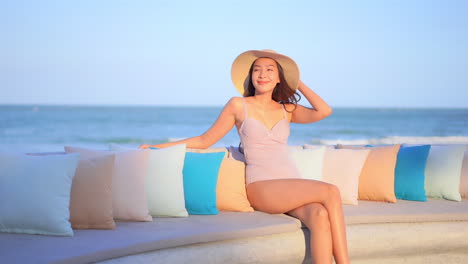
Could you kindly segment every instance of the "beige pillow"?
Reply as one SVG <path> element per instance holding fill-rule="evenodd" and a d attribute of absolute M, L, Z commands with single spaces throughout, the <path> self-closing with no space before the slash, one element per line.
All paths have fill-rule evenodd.
<path fill-rule="evenodd" d="M 146 175 L 148 168 L 148 155 L 150 150 L 109 151 L 97 150 L 66 146 L 64 150 L 68 153 L 80 153 L 82 158 L 91 158 L 111 154 L 115 154 L 114 174 L 112 180 L 113 212 L 114 219 L 130 221 L 152 221 L 152 217 L 149 213 L 148 202 L 145 185 L 146 181 Z"/>
<path fill-rule="evenodd" d="M 343 204 L 349 204 L 358 205 L 358 195 L 359 177 L 370 150 L 366 149 L 359 150 L 351 149 L 327 149 L 325 153 L 324 162 L 324 172 L 323 170 L 324 181 L 335 185 L 339 188 Z"/>
<path fill-rule="evenodd" d="M 395 203 L 397 201 L 394 190 L 395 170 L 398 152 L 401 145 L 397 144 L 397 145 L 381 147 L 369 148 L 370 152 L 359 177 L 358 199 L 364 200 L 383 201 Z M 339 148 L 346 149 L 366 149 L 365 147 L 361 147 L 338 145 Z"/>
<path fill-rule="evenodd" d="M 245 182 L 245 165 L 243 162 L 230 158 L 224 158 L 220 167 L 216 191 L 217 201 L 217 207 L 219 210 L 230 211 L 249 212 L 253 212 L 254 210 L 251 206 L 247 198 Z"/>
<path fill-rule="evenodd" d="M 74 229 L 115 229 L 115 223 L 113 218 L 112 199 L 112 177 L 114 169 L 114 165 L 115 155 L 104 155 L 98 157 L 87 159 L 81 158 L 76 171 L 75 177 L 73 178 L 70 202 L 70 220 L 71 224 Z"/>
<path fill-rule="evenodd" d="M 460 193 L 462 198 L 464 199 L 468 199 L 468 150 L 465 150 L 464 155 L 463 163 L 462 167 L 460 185 Z"/>

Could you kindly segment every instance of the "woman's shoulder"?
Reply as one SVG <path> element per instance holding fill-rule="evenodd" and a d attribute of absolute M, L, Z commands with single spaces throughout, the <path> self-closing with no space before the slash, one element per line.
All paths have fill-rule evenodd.
<path fill-rule="evenodd" d="M 243 97 L 231 97 L 227 103 L 226 103 L 225 107 L 226 109 L 231 111 L 234 112 L 242 111 L 243 107 Z"/>
<path fill-rule="evenodd" d="M 225 104 L 228 106 L 234 107 L 236 108 L 243 105 L 243 97 L 231 97 L 229 101 Z"/>

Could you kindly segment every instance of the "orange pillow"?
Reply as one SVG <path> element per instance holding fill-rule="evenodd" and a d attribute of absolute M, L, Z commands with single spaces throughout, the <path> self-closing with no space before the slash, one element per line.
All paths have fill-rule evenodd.
<path fill-rule="evenodd" d="M 230 158 L 224 158 L 219 171 L 217 187 L 216 191 L 217 195 L 217 206 L 219 210 L 228 211 L 253 212 L 254 210 L 251 206 L 247 198 L 245 182 L 245 165 L 243 162 Z"/>
<path fill-rule="evenodd" d="M 361 172 L 359 180 L 358 195 L 358 199 L 362 200 L 383 201 L 394 203 L 397 201 L 394 190 L 395 168 L 400 145 L 397 144 L 392 146 L 376 147 L 368 148 L 371 150 Z M 354 147 L 341 145 L 337 145 L 338 148 L 349 149 L 362 149 L 366 147 Z"/>

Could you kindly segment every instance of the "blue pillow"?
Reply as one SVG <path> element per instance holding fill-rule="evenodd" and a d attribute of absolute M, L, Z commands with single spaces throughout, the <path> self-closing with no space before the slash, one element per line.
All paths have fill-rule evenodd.
<path fill-rule="evenodd" d="M 418 201 L 427 201 L 425 189 L 425 170 L 427 158 L 430 150 L 430 145 L 421 145 L 423 146 L 401 147 L 397 157 L 397 161 L 395 169 L 395 194 L 398 200 L 399 199 Z"/>
<path fill-rule="evenodd" d="M 225 155 L 225 152 L 206 153 L 197 153 L 187 152 L 185 158 L 183 172 L 184 186 L 185 202 L 185 206 L 189 214 L 209 215 L 218 214 L 218 211 L 216 203 L 216 188 L 219 170 L 222 161 Z"/>

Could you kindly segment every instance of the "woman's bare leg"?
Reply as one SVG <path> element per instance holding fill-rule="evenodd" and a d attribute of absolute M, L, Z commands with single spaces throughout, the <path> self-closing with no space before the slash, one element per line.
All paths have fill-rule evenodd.
<path fill-rule="evenodd" d="M 332 238 L 328 213 L 325 207 L 319 203 L 310 203 L 288 212 L 288 214 L 301 220 L 308 228 L 310 232 L 310 242 L 312 262 L 315 263 L 332 263 L 333 259 L 332 250 Z"/>
<path fill-rule="evenodd" d="M 341 197 L 338 188 L 335 186 L 324 182 L 302 179 L 281 179 L 277 180 L 260 181 L 252 183 L 247 186 L 247 194 L 250 202 L 255 209 L 269 213 L 286 213 L 307 204 L 314 203 L 320 203 L 325 207 L 328 213 L 330 224 L 332 237 L 333 253 L 336 264 L 349 263 L 349 257 L 347 247 L 345 224 L 342 210 Z"/>

